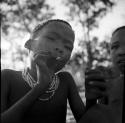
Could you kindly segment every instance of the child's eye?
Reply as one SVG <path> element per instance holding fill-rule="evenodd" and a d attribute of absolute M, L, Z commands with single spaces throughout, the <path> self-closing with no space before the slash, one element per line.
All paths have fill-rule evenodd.
<path fill-rule="evenodd" d="M 114 49 L 116 49 L 120 46 L 118 45 L 112 45 L 111 47 L 112 51 Z"/>
<path fill-rule="evenodd" d="M 54 37 L 48 36 L 47 35 L 47 39 L 54 41 L 56 39 Z"/>
<path fill-rule="evenodd" d="M 68 46 L 65 46 L 66 49 L 72 51 L 72 47 Z"/>

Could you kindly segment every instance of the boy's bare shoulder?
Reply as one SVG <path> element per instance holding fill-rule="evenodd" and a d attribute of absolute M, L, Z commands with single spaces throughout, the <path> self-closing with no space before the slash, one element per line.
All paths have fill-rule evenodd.
<path fill-rule="evenodd" d="M 72 76 L 69 72 L 65 71 L 61 71 L 63 72 L 59 72 L 58 75 L 60 77 L 64 77 L 62 78 L 69 80 L 74 78 Z"/>
<path fill-rule="evenodd" d="M 61 72 L 59 72 L 58 75 L 61 80 L 61 81 L 65 82 L 70 86 L 72 84 L 74 84 L 74 80 L 72 76 L 69 72 L 65 71 Z"/>
<path fill-rule="evenodd" d="M 14 79 L 17 78 L 18 78 L 19 74 L 20 76 L 21 71 L 18 71 L 10 69 L 4 69 L 2 70 L 1 71 L 1 82 L 4 83 L 9 82 Z"/>
<path fill-rule="evenodd" d="M 2 76 L 3 75 L 9 76 L 17 72 L 16 70 L 8 69 L 2 69 L 1 72 Z"/>
<path fill-rule="evenodd" d="M 62 71 L 57 74 L 60 76 L 72 77 L 72 76 L 69 72 L 65 71 Z"/>
<path fill-rule="evenodd" d="M 14 71 L 15 70 L 7 69 L 2 69 L 1 72 L 1 79 L 4 80 L 6 79 L 7 80 L 12 77 L 12 75 Z"/>
<path fill-rule="evenodd" d="M 20 72 L 22 71 L 18 71 L 10 69 L 2 69 L 1 72 L 1 77 L 12 78 L 12 76 L 15 76 Z"/>

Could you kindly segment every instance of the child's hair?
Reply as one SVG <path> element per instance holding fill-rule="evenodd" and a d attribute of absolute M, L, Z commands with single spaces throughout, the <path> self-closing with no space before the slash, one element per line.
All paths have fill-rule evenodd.
<path fill-rule="evenodd" d="M 73 32 L 74 34 L 74 32 L 70 24 L 66 21 L 59 19 L 50 19 L 52 20 L 48 20 L 42 23 L 37 25 L 32 32 L 31 35 L 30 39 L 25 43 L 25 48 L 29 49 L 30 51 L 31 49 L 31 43 L 29 46 L 29 42 L 32 42 L 33 41 L 36 36 L 37 38 L 37 34 L 38 35 L 40 30 L 42 29 L 47 25 L 52 22 L 60 22 L 65 24 L 69 26 L 69 29 L 70 27 Z"/>
<path fill-rule="evenodd" d="M 52 22 L 59 22 L 63 23 L 67 25 L 72 29 L 71 25 L 66 21 L 65 20 L 57 19 L 50 19 L 52 20 L 48 20 L 40 24 L 39 24 L 36 26 L 31 34 L 31 39 L 35 37 L 36 35 L 37 37 L 37 35 L 41 29 L 42 29 L 47 25 Z"/>
<path fill-rule="evenodd" d="M 113 31 L 112 36 L 117 32 L 122 29 L 125 29 L 125 26 L 120 26 L 122 27 L 119 27 Z"/>

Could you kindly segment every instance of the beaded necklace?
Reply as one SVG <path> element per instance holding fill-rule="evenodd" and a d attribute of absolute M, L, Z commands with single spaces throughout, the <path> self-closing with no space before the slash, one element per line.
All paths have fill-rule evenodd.
<path fill-rule="evenodd" d="M 58 74 L 54 74 L 53 78 L 52 76 L 52 81 L 50 85 L 49 84 L 49 88 L 45 91 L 43 95 L 42 96 L 44 97 L 39 97 L 38 99 L 42 101 L 47 101 L 51 99 L 54 95 L 56 90 L 58 89 L 59 83 L 59 79 L 57 75 Z M 22 73 L 22 75 L 23 79 L 27 82 L 30 87 L 33 88 L 38 84 L 39 84 L 39 83 L 35 81 L 31 75 L 29 73 L 27 69 L 24 69 Z"/>

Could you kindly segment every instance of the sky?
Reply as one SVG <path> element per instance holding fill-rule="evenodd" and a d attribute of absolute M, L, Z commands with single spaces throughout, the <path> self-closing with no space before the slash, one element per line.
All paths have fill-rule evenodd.
<path fill-rule="evenodd" d="M 100 24 L 99 28 L 94 30 L 93 35 L 98 36 L 100 40 L 103 40 L 104 39 L 106 35 L 111 35 L 112 31 L 116 28 L 120 26 L 121 26 L 125 25 L 125 0 L 114 0 L 116 1 L 116 5 L 113 8 L 111 12 L 107 13 L 107 15 L 103 18 L 100 20 L 99 26 Z M 49 2 L 51 6 L 55 7 L 56 16 L 54 17 L 56 18 L 65 19 L 63 20 L 67 19 L 67 16 L 65 14 L 68 10 L 69 9 L 65 7 L 61 2 L 63 2 L 66 0 L 48 0 L 48 2 Z M 72 23 L 71 24 L 72 26 L 75 31 L 76 37 L 77 38 L 82 36 L 80 27 L 77 26 Z"/>
<path fill-rule="evenodd" d="M 118 1 L 116 5 L 115 7 L 114 5 L 114 7 L 110 13 L 109 13 L 101 20 L 99 25 L 100 25 L 99 29 L 97 30 L 95 30 L 95 34 L 99 34 L 97 35 L 101 38 L 99 39 L 103 39 L 105 36 L 106 35 L 111 35 L 111 34 L 117 27 L 125 25 L 125 0 L 116 0 Z"/>

